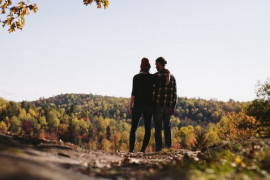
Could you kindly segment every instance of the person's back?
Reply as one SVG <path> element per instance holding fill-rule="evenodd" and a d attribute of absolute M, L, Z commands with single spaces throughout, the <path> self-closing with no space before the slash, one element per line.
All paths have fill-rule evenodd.
<path fill-rule="evenodd" d="M 133 79 L 133 84 L 132 95 L 135 96 L 134 103 L 134 104 L 142 106 L 152 106 L 153 102 L 152 94 L 153 90 L 153 75 L 152 75 L 148 73 L 142 73 L 135 75 Z"/>
<path fill-rule="evenodd" d="M 166 69 L 164 69 L 154 74 L 155 78 L 154 88 L 153 95 L 154 102 L 156 107 L 175 107 L 176 99 L 177 98 L 176 91 L 176 81 L 173 75 L 170 75 L 170 80 L 168 84 L 164 83 L 166 82 L 165 80 L 167 76 L 168 72 L 167 73 Z"/>
<path fill-rule="evenodd" d="M 153 87 L 153 75 L 149 74 L 150 64 L 148 59 L 147 58 L 143 58 L 141 62 L 141 68 L 140 73 L 134 76 L 133 79 L 133 83 L 132 92 L 130 100 L 130 104 L 129 111 L 132 116 L 131 128 L 130 135 L 130 143 L 129 152 L 133 152 L 136 138 L 136 132 L 139 120 L 140 120 L 141 116 L 143 116 L 144 121 L 145 133 L 143 142 L 141 150 L 141 152 L 145 152 L 147 145 L 148 145 L 151 133 L 151 122 L 153 111 L 152 93 Z"/>
<path fill-rule="evenodd" d="M 169 148 L 172 146 L 171 129 L 171 117 L 174 113 L 176 102 L 177 97 L 176 86 L 176 81 L 174 77 L 175 76 L 170 75 L 170 79 L 168 83 L 161 79 L 166 79 L 167 73 L 165 66 L 167 62 L 163 57 L 159 57 L 156 61 L 156 67 L 158 71 L 154 76 L 155 77 L 153 90 L 153 98 L 155 106 L 154 111 L 155 134 L 156 147 L 156 151 L 160 151 L 162 148 L 162 137 L 161 133 L 162 129 L 162 124 L 164 129 L 165 143 L 166 147 Z"/>

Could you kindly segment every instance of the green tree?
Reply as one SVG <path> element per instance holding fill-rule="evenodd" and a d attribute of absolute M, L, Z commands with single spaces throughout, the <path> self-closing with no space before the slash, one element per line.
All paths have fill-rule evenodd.
<path fill-rule="evenodd" d="M 0 121 L 4 120 L 5 116 L 4 118 L 4 110 L 6 109 L 6 105 L 7 103 L 4 99 L 0 97 Z"/>
<path fill-rule="evenodd" d="M 203 148 L 207 147 L 207 146 L 206 130 L 205 129 L 199 126 L 196 126 L 195 129 L 196 142 L 194 148 L 195 150 L 199 150 Z"/>
<path fill-rule="evenodd" d="M 30 119 L 32 130 L 33 132 L 35 137 L 38 137 L 39 135 L 39 134 L 41 127 L 41 123 L 40 125 L 38 119 L 34 118 L 32 118 Z"/>
<path fill-rule="evenodd" d="M 180 121 L 179 117 L 174 117 L 176 116 L 172 115 L 171 120 L 171 126 L 174 127 L 178 127 L 180 125 Z"/>
<path fill-rule="evenodd" d="M 261 125 L 260 126 L 261 131 L 260 131 L 262 135 L 269 136 L 270 136 L 270 79 L 269 79 L 263 83 L 259 83 L 256 95 L 257 95 L 257 99 L 253 100 L 249 106 L 245 109 L 246 114 L 255 117 L 257 121 L 259 121 Z"/>
<path fill-rule="evenodd" d="M 216 124 L 216 126 L 218 130 L 218 134 L 219 138 L 223 140 L 228 139 L 232 139 L 236 138 L 236 132 L 235 134 L 236 128 L 234 122 L 234 120 L 229 114 L 226 116 L 222 117 L 220 121 Z M 230 118 L 228 117 L 230 116 Z"/>
<path fill-rule="evenodd" d="M 5 117 L 9 117 L 10 118 L 14 116 L 18 116 L 19 112 L 19 107 L 17 103 L 15 102 L 12 101 L 8 102 L 8 103 L 3 113 L 4 118 Z"/>
<path fill-rule="evenodd" d="M 46 118 L 45 116 L 40 116 L 39 119 L 39 123 L 41 126 L 41 128 L 46 128 L 47 127 L 47 123 Z"/>
<path fill-rule="evenodd" d="M 49 111 L 46 120 L 47 118 L 48 127 L 51 134 L 53 131 L 57 130 L 58 126 L 60 125 L 60 121 L 57 116 L 56 114 L 57 113 L 53 111 Z"/>
<path fill-rule="evenodd" d="M 207 142 L 207 146 L 211 146 L 221 141 L 220 140 L 220 139 L 218 135 L 219 130 L 215 124 L 211 123 L 209 123 L 209 125 L 207 127 L 208 131 L 206 135 Z"/>
<path fill-rule="evenodd" d="M 186 148 L 191 150 L 195 145 L 196 141 L 195 130 L 193 126 L 190 126 L 186 127 L 182 127 L 179 131 L 179 136 L 181 140 L 181 143 L 180 144 L 182 148 Z"/>
<path fill-rule="evenodd" d="M 15 132 L 13 133 L 18 133 L 20 131 L 21 127 L 21 121 L 15 116 L 13 116 L 10 120 L 10 131 Z"/>

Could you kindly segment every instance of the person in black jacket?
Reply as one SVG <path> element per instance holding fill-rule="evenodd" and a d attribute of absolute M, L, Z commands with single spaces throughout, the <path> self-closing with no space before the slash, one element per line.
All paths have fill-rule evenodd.
<path fill-rule="evenodd" d="M 134 76 L 133 79 L 133 86 L 131 96 L 129 109 L 129 113 L 132 114 L 132 122 L 130 134 L 130 141 L 129 152 L 133 152 L 136 138 L 136 132 L 139 120 L 142 115 L 143 115 L 144 121 L 145 133 L 142 147 L 141 148 L 141 152 L 145 152 L 147 146 L 149 142 L 151 133 L 151 122 L 153 111 L 153 101 L 152 97 L 153 87 L 153 76 L 149 73 L 150 67 L 151 67 L 148 58 L 144 58 L 141 60 L 140 73 Z"/>
<path fill-rule="evenodd" d="M 145 132 L 143 143 L 140 151 L 145 152 L 149 142 L 151 134 L 151 121 L 153 113 L 153 86 L 154 82 L 161 81 L 166 83 L 167 84 L 169 80 L 169 74 L 170 74 L 168 70 L 167 69 L 168 75 L 164 78 L 162 79 L 149 73 L 151 66 L 148 59 L 144 57 L 141 61 L 140 69 L 140 73 L 134 76 L 133 79 L 133 84 L 130 102 L 129 111 L 129 112 L 132 116 L 132 121 L 130 135 L 130 141 L 129 152 L 133 152 L 136 139 L 136 133 L 139 120 L 142 115 L 143 115 L 144 122 Z"/>

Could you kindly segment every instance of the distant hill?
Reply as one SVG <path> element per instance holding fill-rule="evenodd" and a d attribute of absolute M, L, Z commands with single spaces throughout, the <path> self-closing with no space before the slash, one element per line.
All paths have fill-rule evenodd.
<path fill-rule="evenodd" d="M 129 99 L 127 98 L 121 98 L 89 94 L 63 94 L 48 98 L 40 98 L 39 100 L 31 102 L 31 104 L 37 107 L 44 108 L 49 108 L 47 107 L 65 110 L 67 114 L 68 113 L 79 113 L 81 117 L 86 116 L 90 118 L 94 116 L 101 115 L 105 117 L 121 120 L 122 119 L 131 119 L 131 117 L 128 113 Z M 244 102 L 239 102 L 231 100 L 227 102 L 220 101 L 214 100 L 206 100 L 202 99 L 178 97 L 176 106 L 175 117 L 177 117 L 182 121 L 180 126 L 193 125 L 201 125 L 205 126 L 210 122 L 216 123 L 225 115 L 229 112 L 238 112 L 248 103 Z"/>
<path fill-rule="evenodd" d="M 37 107 L 43 107 L 41 108 L 50 107 L 59 109 L 63 109 L 68 113 L 81 113 L 86 114 L 91 117 L 94 116 L 98 115 L 102 115 L 103 117 L 107 117 L 117 119 L 123 119 L 130 118 L 130 117 L 127 113 L 128 110 L 129 100 L 128 98 L 120 98 L 107 96 L 103 96 L 90 94 L 63 94 L 48 98 L 40 98 L 39 100 L 31 102 L 31 104 L 35 105 Z"/>
<path fill-rule="evenodd" d="M 5 100 L 0 98 L 0 131 L 6 132 L 10 132 L 24 136 L 27 138 L 57 140 L 61 140 L 65 142 L 70 142 L 83 147 L 94 150 L 116 151 L 127 151 L 129 142 L 129 134 L 131 126 L 131 116 L 128 112 L 129 98 L 121 98 L 95 95 L 91 94 L 62 94 L 57 96 L 49 98 L 42 98 L 36 101 L 30 102 L 24 101 L 19 103 Z M 197 147 L 203 147 L 218 142 L 224 133 L 227 135 L 226 127 L 235 126 L 234 122 L 238 122 L 237 119 L 244 119 L 244 123 L 249 122 L 250 118 L 240 113 L 240 118 L 226 114 L 232 112 L 239 112 L 247 103 L 231 101 L 225 102 L 213 100 L 191 99 L 178 97 L 177 101 L 175 114 L 171 119 L 174 148 L 185 147 L 189 149 Z M 142 144 L 144 132 L 143 121 L 141 121 L 137 130 L 137 136 L 136 150 Z M 149 143 L 149 152 L 153 152 L 155 148 L 154 137 Z M 224 126 L 219 123 L 220 119 L 224 123 L 231 124 Z M 239 129 L 234 129 L 234 134 Z M 202 144 L 197 146 L 197 142 Z M 220 127 L 222 127 L 220 131 L 218 131 Z"/>

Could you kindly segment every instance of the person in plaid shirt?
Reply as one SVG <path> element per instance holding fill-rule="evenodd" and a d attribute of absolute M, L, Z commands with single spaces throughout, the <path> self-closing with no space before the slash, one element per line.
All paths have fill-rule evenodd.
<path fill-rule="evenodd" d="M 171 115 L 173 115 L 175 111 L 175 108 L 177 96 L 176 81 L 174 76 L 172 75 L 168 76 L 170 77 L 169 81 L 164 81 L 165 78 L 166 80 L 167 75 L 169 72 L 165 69 L 165 65 L 167 64 L 166 60 L 162 57 L 159 57 L 156 61 L 156 68 L 158 72 L 154 74 L 153 92 L 154 112 L 155 133 L 156 151 L 160 151 L 162 148 L 162 138 L 161 134 L 162 128 L 162 123 L 164 128 L 165 144 L 167 148 L 171 148 L 172 144 L 171 133 Z"/>

